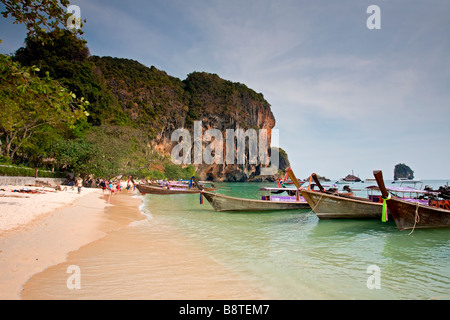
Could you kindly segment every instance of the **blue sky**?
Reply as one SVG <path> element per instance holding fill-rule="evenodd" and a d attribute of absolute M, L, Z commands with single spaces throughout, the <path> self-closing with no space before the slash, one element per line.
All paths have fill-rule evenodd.
<path fill-rule="evenodd" d="M 298 177 L 306 177 L 313 172 L 335 179 L 343 177 L 352 171 L 362 178 L 372 178 L 373 169 L 383 169 L 386 179 L 392 179 L 394 166 L 398 163 L 406 163 L 414 170 L 417 179 L 450 179 L 449 117 L 450 109 L 450 2 L 446 0 L 414 1 L 388 0 L 315 0 L 251 0 L 171 0 L 133 1 L 74 0 L 70 4 L 79 5 L 83 19 L 87 19 L 84 36 L 93 55 L 118 57 L 134 59 L 148 66 L 154 66 L 182 79 L 195 70 L 216 73 L 224 79 L 242 83 L 263 94 L 272 107 L 280 137 L 280 146 L 288 152 L 293 169 Z M 22 45 L 25 34 L 24 28 L 0 18 L 0 53 L 12 53 Z M 370 15 L 366 11 L 370 5 L 379 5 L 381 12 L 381 30 L 369 30 L 365 24 Z"/>

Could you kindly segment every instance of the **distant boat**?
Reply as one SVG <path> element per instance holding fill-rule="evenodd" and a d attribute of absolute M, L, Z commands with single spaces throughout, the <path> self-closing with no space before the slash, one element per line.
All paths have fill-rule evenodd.
<path fill-rule="evenodd" d="M 185 188 L 183 187 L 179 188 L 175 187 L 165 187 L 150 185 L 138 184 L 136 186 L 140 193 L 144 195 L 147 194 L 157 194 L 161 195 L 178 194 L 196 194 L 200 193 L 200 190 L 196 188 L 192 189 Z"/>
<path fill-rule="evenodd" d="M 420 180 L 411 179 L 405 178 L 399 178 L 395 180 L 394 179 L 393 183 L 408 182 L 410 183 L 421 182 Z"/>
<path fill-rule="evenodd" d="M 393 197 L 386 200 L 390 212 L 394 219 L 398 229 L 401 231 L 419 229 L 442 228 L 450 228 L 450 203 L 446 200 L 429 200 L 429 205 L 414 203 Z M 383 197 L 388 199 L 389 193 L 383 181 L 383 176 L 381 171 L 374 171 L 374 175 Z"/>
<path fill-rule="evenodd" d="M 341 181 L 350 182 L 361 182 L 361 179 L 353 174 L 353 171 L 352 174 L 347 175 L 345 178 L 341 179 Z"/>
<path fill-rule="evenodd" d="M 284 182 L 284 184 L 289 185 L 293 185 L 295 184 L 292 180 L 288 180 Z M 304 184 L 306 182 L 303 180 L 297 179 L 299 180 L 297 180 L 300 185 Z"/>
<path fill-rule="evenodd" d="M 345 178 L 342 178 L 335 182 L 337 184 L 344 184 L 358 182 L 365 182 L 358 177 L 353 174 L 353 172 L 352 170 L 352 174 L 348 174 Z"/>
<path fill-rule="evenodd" d="M 399 178 L 399 179 L 393 181 L 392 184 L 398 184 L 401 186 L 409 184 L 413 184 L 415 188 L 416 186 L 416 185 L 420 184 L 420 188 L 419 186 L 418 189 L 421 189 L 423 185 L 423 182 L 419 180 L 403 178 Z"/>

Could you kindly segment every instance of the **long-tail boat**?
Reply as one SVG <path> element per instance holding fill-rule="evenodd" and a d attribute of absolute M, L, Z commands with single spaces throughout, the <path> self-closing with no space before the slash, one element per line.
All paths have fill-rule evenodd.
<path fill-rule="evenodd" d="M 180 194 L 198 194 L 203 190 L 207 190 L 212 191 L 216 189 L 212 188 L 206 188 L 205 186 L 201 185 L 196 181 L 195 177 L 192 177 L 189 184 L 183 183 L 152 184 L 140 184 L 136 185 L 140 193 L 144 195 L 147 194 L 157 194 L 161 195 Z M 195 178 L 196 184 L 193 184 Z"/>
<path fill-rule="evenodd" d="M 296 197 L 286 196 L 268 196 L 266 200 L 258 200 L 242 198 L 232 197 L 221 194 L 204 191 L 200 194 L 205 197 L 214 209 L 216 211 L 267 211 L 290 210 L 306 209 L 310 208 L 307 202 L 300 196 L 298 201 Z"/>
<path fill-rule="evenodd" d="M 327 191 L 321 184 L 315 173 L 311 175 L 320 191 L 302 189 L 301 191 L 302 195 L 308 203 L 319 219 L 380 219 L 382 212 L 382 204 L 374 201 L 373 199 L 357 197 L 350 193 L 340 193 L 333 191 Z"/>
<path fill-rule="evenodd" d="M 373 172 L 382 195 L 397 226 L 400 231 L 419 229 L 442 228 L 450 228 L 450 205 L 448 200 L 429 200 L 428 206 L 417 202 L 406 201 L 395 197 L 391 197 L 384 183 L 382 171 L 377 170 Z"/>
<path fill-rule="evenodd" d="M 144 195 L 147 194 L 157 194 L 161 195 L 178 194 L 197 194 L 201 192 L 202 191 L 196 188 L 192 189 L 184 188 L 169 187 L 148 185 L 142 184 L 140 184 L 136 185 L 136 186 L 140 193 Z"/>
<path fill-rule="evenodd" d="M 279 193 L 277 192 L 286 191 L 296 194 L 293 196 L 290 195 L 286 196 L 274 195 L 264 196 L 261 200 L 232 197 L 216 193 L 205 191 L 201 191 L 201 197 L 204 196 L 214 209 L 216 211 L 252 212 L 265 211 L 293 210 L 304 209 L 308 209 L 310 208 L 308 204 L 300 195 L 299 189 L 300 185 L 291 169 L 287 169 L 291 178 L 297 188 L 296 189 L 290 188 L 262 188 L 262 190 Z"/>

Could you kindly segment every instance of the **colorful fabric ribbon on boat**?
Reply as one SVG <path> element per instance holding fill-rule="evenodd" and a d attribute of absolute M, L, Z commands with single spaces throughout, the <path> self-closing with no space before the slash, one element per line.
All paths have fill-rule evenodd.
<path fill-rule="evenodd" d="M 387 198 L 382 197 L 383 202 L 382 211 L 382 222 L 387 222 L 388 220 L 387 204 L 387 200 L 391 199 L 391 195 L 389 194 Z"/>

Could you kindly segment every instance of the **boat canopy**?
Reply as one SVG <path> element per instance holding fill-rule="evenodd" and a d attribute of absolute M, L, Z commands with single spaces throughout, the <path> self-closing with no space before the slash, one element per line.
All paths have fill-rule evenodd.
<path fill-rule="evenodd" d="M 274 188 L 269 187 L 265 188 L 260 188 L 261 191 L 297 191 L 297 188 Z"/>
<path fill-rule="evenodd" d="M 406 186 L 404 187 L 386 187 L 387 190 L 393 192 L 412 193 L 417 193 L 424 194 L 435 193 L 437 192 L 432 192 L 425 190 L 421 190 Z M 380 190 L 378 186 L 369 186 L 365 188 L 368 190 L 375 190 L 379 191 Z"/>

